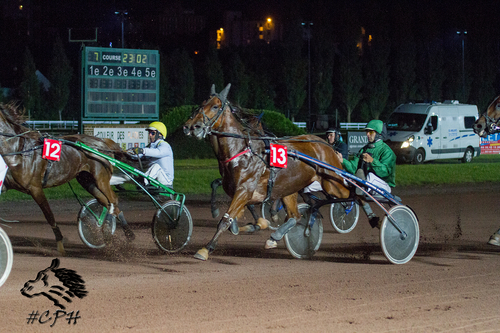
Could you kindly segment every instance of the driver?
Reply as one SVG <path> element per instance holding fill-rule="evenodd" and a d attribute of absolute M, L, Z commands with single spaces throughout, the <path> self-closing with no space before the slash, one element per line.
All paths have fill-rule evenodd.
<path fill-rule="evenodd" d="M 337 128 L 330 128 L 326 131 L 327 139 L 328 143 L 334 148 L 334 150 L 339 152 L 342 154 L 343 158 L 347 159 L 348 157 L 348 148 L 346 143 L 344 143 L 342 139 L 340 130 Z"/>
<path fill-rule="evenodd" d="M 173 154 L 171 147 L 164 139 L 166 137 L 167 131 L 166 126 L 161 122 L 152 122 L 146 130 L 148 134 L 149 143 L 147 147 L 143 148 L 136 147 L 132 150 L 142 159 L 146 159 L 149 163 L 149 167 L 145 174 L 170 188 L 173 188 L 174 173 Z M 150 183 L 145 179 L 145 184 L 147 185 Z"/>
<path fill-rule="evenodd" d="M 352 160 L 345 159 L 338 151 L 336 153 L 346 171 L 354 174 L 358 177 L 390 193 L 391 187 L 395 187 L 395 176 L 396 156 L 390 147 L 382 141 L 383 122 L 380 120 L 371 120 L 367 125 L 365 130 L 368 140 L 368 144 L 364 146 Z M 373 212 L 369 204 L 365 201 L 361 200 L 362 206 L 368 218 L 372 228 L 379 227 L 380 218 Z M 356 194 L 362 195 L 363 191 L 356 189 Z"/>

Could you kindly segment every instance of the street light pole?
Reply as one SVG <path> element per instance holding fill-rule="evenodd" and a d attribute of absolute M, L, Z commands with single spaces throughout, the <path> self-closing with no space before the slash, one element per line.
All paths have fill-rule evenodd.
<path fill-rule="evenodd" d="M 122 48 L 125 48 L 124 35 L 124 25 L 125 15 L 128 15 L 128 11 L 126 10 L 118 10 L 114 12 L 116 15 L 120 15 L 121 21 L 121 32 Z"/>
<path fill-rule="evenodd" d="M 465 59 L 464 52 L 465 40 L 465 36 L 467 33 L 466 29 L 461 31 L 457 31 L 457 33 L 460 37 L 461 35 L 462 43 L 462 98 L 464 103 L 468 101 L 465 100 L 465 65 L 464 67 Z"/>
<path fill-rule="evenodd" d="M 310 131 L 312 130 L 311 123 L 311 64 L 310 49 L 311 31 L 311 27 L 314 23 L 309 21 L 307 22 L 303 22 L 302 25 L 306 27 L 308 45 L 308 122 Z"/>

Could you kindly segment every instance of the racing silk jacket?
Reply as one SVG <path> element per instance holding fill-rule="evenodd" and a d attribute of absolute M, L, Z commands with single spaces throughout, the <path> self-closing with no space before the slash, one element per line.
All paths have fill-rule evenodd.
<path fill-rule="evenodd" d="M 140 156 L 145 156 L 149 162 L 149 166 L 156 163 L 161 167 L 165 174 L 170 184 L 172 184 L 174 179 L 174 174 L 173 153 L 170 145 L 165 141 L 160 139 L 150 144 L 145 148 L 143 148 L 143 154 Z"/>
<path fill-rule="evenodd" d="M 367 172 L 371 172 L 386 182 L 390 187 L 395 187 L 395 178 L 396 156 L 390 147 L 386 143 L 381 140 L 371 143 L 364 146 L 352 160 L 343 159 L 342 164 L 346 171 L 353 174 L 357 171 L 363 161 L 361 157 L 363 153 L 369 153 L 374 159 L 372 163 L 366 163 Z"/>
<path fill-rule="evenodd" d="M 335 142 L 332 146 L 335 150 L 341 153 L 344 159 L 348 159 L 348 145 L 341 141 Z"/>

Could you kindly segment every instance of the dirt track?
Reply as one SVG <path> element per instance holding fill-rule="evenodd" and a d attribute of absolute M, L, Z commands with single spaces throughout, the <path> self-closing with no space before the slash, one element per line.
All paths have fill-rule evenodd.
<path fill-rule="evenodd" d="M 48 312 L 53 317 L 57 308 L 44 296 L 28 298 L 19 293 L 24 283 L 35 278 L 38 272 L 48 267 L 57 254 L 53 234 L 34 201 L 0 205 L 0 218 L 21 221 L 5 227 L 14 247 L 14 266 L 8 280 L 0 289 L 0 325 L 2 332 L 89 332 L 93 331 L 214 332 L 500 332 L 500 249 L 486 244 L 490 234 L 500 226 L 498 215 L 500 184 L 470 188 L 459 186 L 430 188 L 396 189 L 395 193 L 414 209 L 420 220 L 420 246 L 414 258 L 405 265 L 391 265 L 381 253 L 377 229 L 371 229 L 362 213 L 357 227 L 349 234 L 336 234 L 325 214 L 323 221 L 324 233 L 321 247 L 312 260 L 297 260 L 290 256 L 282 242 L 277 250 L 266 251 L 262 248 L 270 232 L 263 231 L 255 235 L 223 235 L 216 250 L 206 263 L 194 259 L 192 255 L 212 237 L 217 221 L 211 217 L 208 202 L 201 200 L 187 202 L 195 226 L 191 242 L 181 254 L 166 255 L 159 252 L 153 243 L 149 224 L 153 215 L 153 206 L 148 202 L 122 202 L 121 206 L 138 237 L 130 246 L 125 243 L 122 231 L 118 230 L 119 242 L 112 250 L 97 251 L 86 248 L 79 239 L 76 226 L 78 203 L 74 200 L 51 202 L 66 242 L 67 257 L 62 257 L 60 267 L 75 270 L 84 279 L 88 296 L 66 304 L 66 312 L 79 311 L 80 318 L 69 323 L 63 316 L 51 328 L 54 319 L 47 316 L 28 324 L 28 318 L 32 312 Z M 249 216 L 240 225 L 250 221 Z"/>

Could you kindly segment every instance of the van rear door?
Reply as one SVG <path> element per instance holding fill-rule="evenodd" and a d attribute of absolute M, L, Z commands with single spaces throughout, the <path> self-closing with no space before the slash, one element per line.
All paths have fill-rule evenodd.
<path fill-rule="evenodd" d="M 463 153 L 461 152 L 460 141 L 456 140 L 459 135 L 459 117 L 458 108 L 455 106 L 447 106 L 445 107 L 439 107 L 440 123 L 441 146 L 440 150 L 440 154 L 439 158 L 457 158 L 462 157 Z"/>

